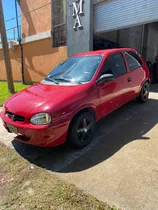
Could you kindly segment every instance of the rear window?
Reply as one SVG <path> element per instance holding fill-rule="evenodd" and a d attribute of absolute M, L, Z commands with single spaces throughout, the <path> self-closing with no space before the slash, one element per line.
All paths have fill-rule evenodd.
<path fill-rule="evenodd" d="M 127 51 L 129 52 L 125 52 L 126 59 L 129 67 L 131 71 L 135 70 L 140 67 L 142 66 L 142 62 L 140 58 L 133 52 L 131 51 Z"/>

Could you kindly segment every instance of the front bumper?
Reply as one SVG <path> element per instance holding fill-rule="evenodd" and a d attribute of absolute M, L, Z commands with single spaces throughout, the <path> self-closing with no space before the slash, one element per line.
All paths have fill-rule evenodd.
<path fill-rule="evenodd" d="M 69 123 L 64 123 L 58 124 L 53 126 L 52 124 L 50 125 L 34 125 L 29 122 L 30 121 L 20 122 L 14 121 L 6 115 L 4 114 L 6 113 L 2 112 L 1 111 L 0 116 L 2 119 L 4 126 L 9 133 L 9 131 L 8 124 L 13 126 L 17 128 L 19 135 L 15 137 L 15 140 L 28 144 L 44 147 L 50 147 L 59 145 L 65 142 L 67 134 L 68 124 Z"/>

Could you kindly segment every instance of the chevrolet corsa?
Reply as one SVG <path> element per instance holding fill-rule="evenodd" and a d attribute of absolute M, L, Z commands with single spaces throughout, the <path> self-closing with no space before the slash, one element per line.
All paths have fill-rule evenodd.
<path fill-rule="evenodd" d="M 96 122 L 108 114 L 135 98 L 141 102 L 146 102 L 149 95 L 149 85 L 150 81 L 149 70 L 146 63 L 138 53 L 133 49 L 129 48 L 123 49 L 114 49 L 90 52 L 79 54 L 71 57 L 56 67 L 43 81 L 28 88 L 10 97 L 3 105 L 3 110 L 0 115 L 7 131 L 17 134 L 16 140 L 29 144 L 45 147 L 50 147 L 62 144 L 66 141 L 77 148 L 82 148 L 90 143 L 94 135 Z"/>

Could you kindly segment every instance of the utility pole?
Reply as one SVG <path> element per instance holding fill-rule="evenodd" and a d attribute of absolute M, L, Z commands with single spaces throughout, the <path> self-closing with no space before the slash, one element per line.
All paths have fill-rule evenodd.
<path fill-rule="evenodd" d="M 25 84 L 24 73 L 24 62 L 23 49 L 22 40 L 19 29 L 18 13 L 17 6 L 17 1 L 15 0 L 15 4 L 16 18 L 17 28 L 18 36 L 18 40 L 17 41 L 19 42 L 20 50 L 21 64 L 21 69 L 22 79 L 22 83 Z"/>
<path fill-rule="evenodd" d="M 0 0 L 0 30 L 2 43 L 3 51 L 4 58 L 5 62 L 6 72 L 7 77 L 8 87 L 10 93 L 14 93 L 15 92 L 14 89 L 13 79 L 12 72 L 11 63 L 9 53 L 8 43 L 7 41 L 6 30 L 4 21 L 4 17 L 2 5 L 2 0 Z"/>

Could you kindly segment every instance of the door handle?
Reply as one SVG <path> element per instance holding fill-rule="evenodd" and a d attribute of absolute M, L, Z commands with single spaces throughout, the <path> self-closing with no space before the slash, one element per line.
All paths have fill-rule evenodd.
<path fill-rule="evenodd" d="M 127 82 L 131 82 L 132 80 L 130 76 L 127 80 L 129 81 Z"/>

